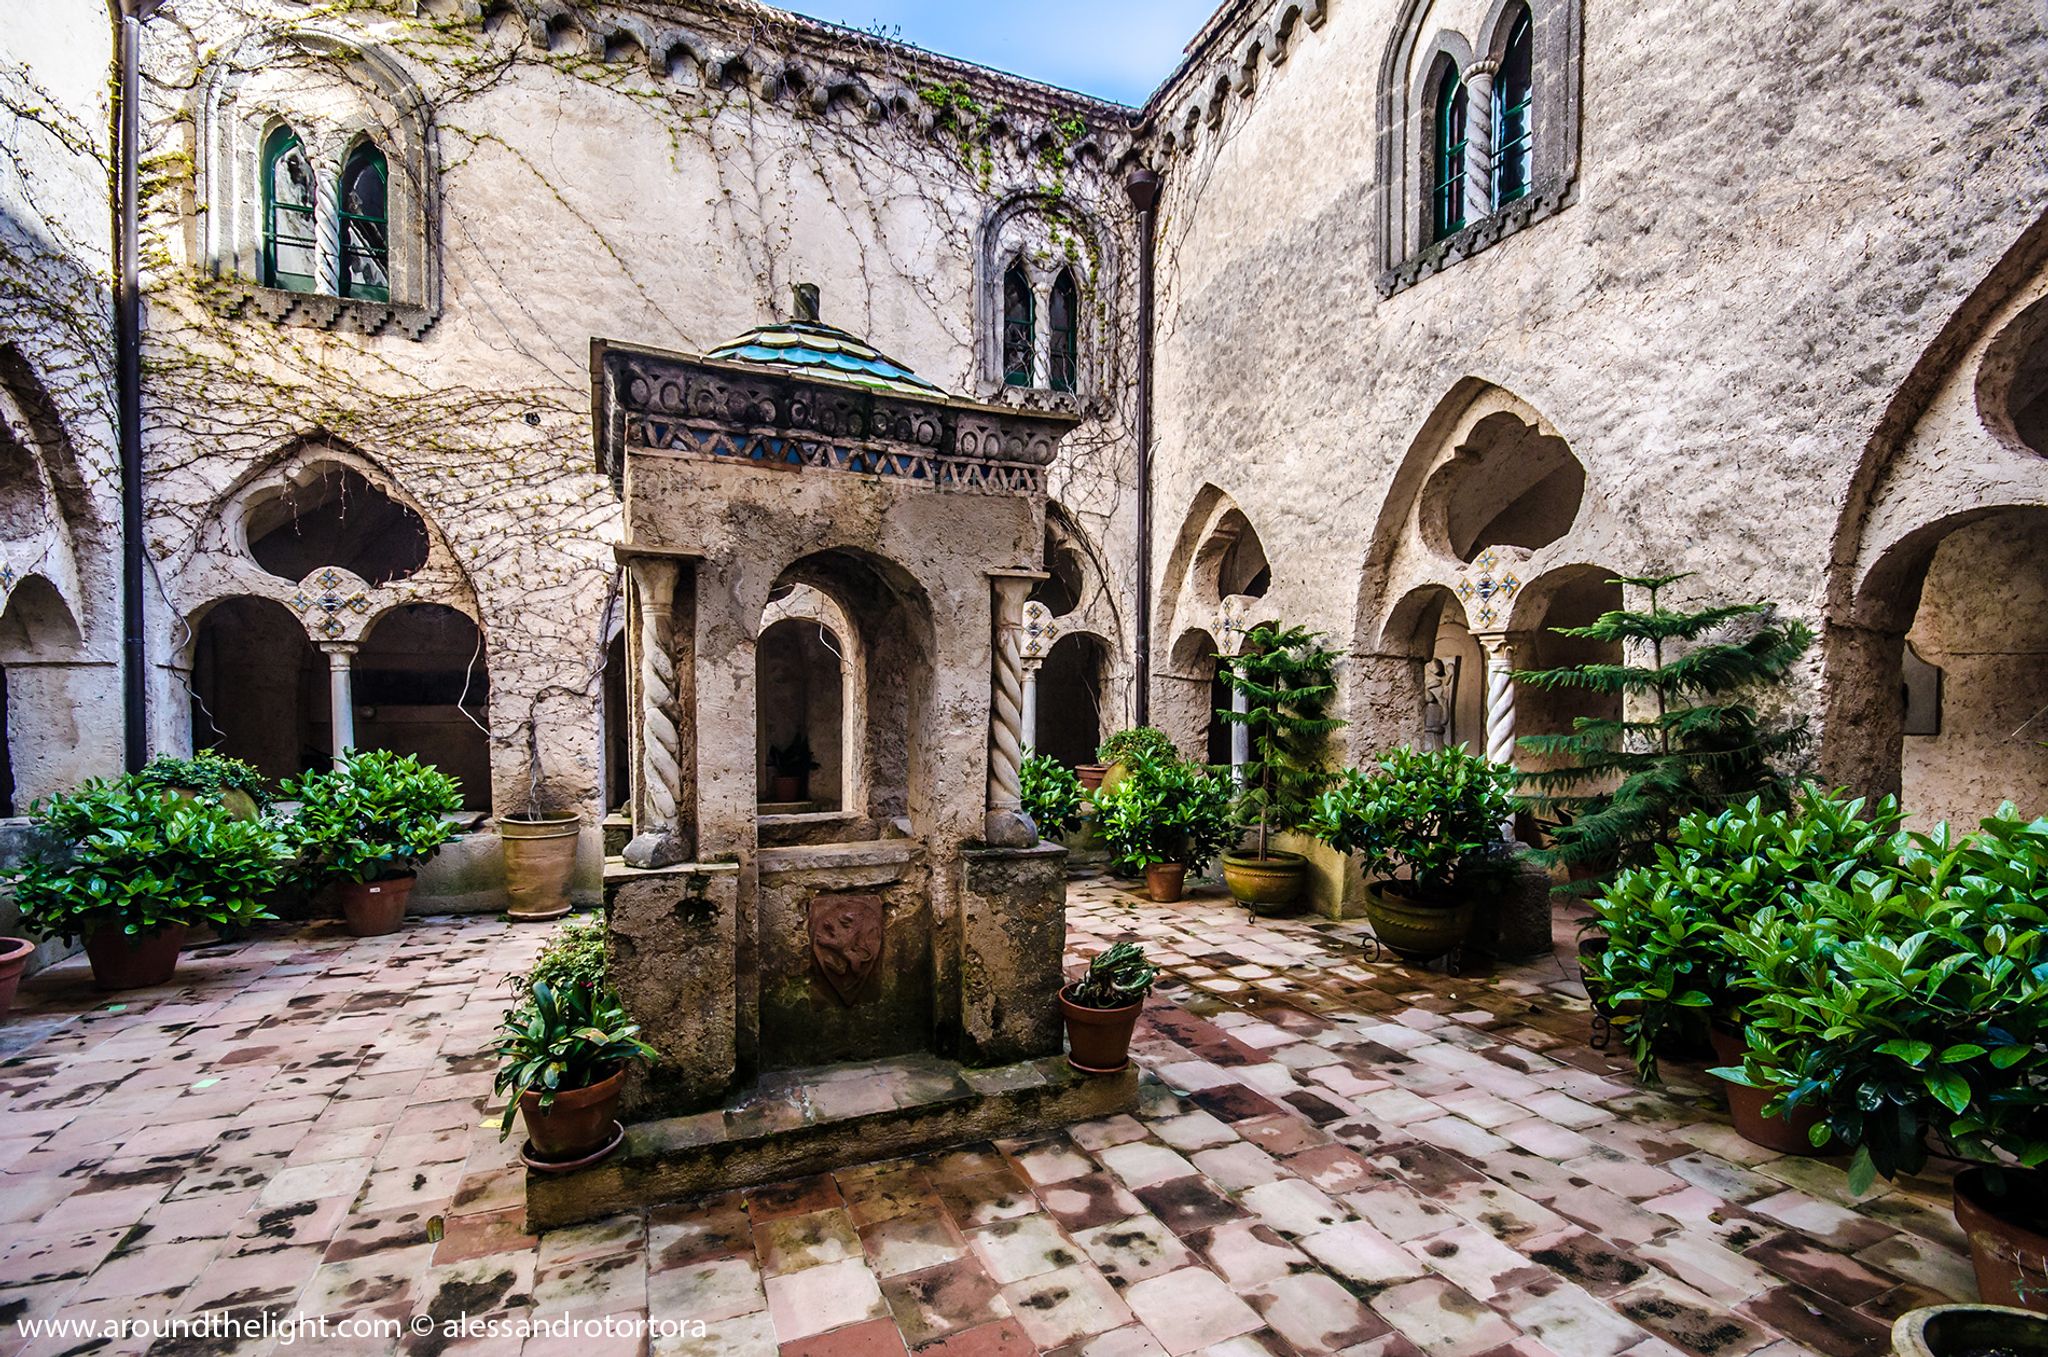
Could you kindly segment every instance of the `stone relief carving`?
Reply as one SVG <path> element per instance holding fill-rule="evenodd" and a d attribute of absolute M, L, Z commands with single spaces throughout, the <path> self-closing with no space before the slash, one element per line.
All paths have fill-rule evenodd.
<path fill-rule="evenodd" d="M 885 904 L 880 895 L 861 894 L 857 895 L 821 895 L 814 898 L 809 906 L 809 928 L 811 948 L 817 971 L 845 1006 L 852 1007 L 879 965 L 883 951 Z"/>

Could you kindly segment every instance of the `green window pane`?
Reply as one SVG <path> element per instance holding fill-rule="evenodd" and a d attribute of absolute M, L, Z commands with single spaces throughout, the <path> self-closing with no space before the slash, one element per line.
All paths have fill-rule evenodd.
<path fill-rule="evenodd" d="M 289 127 L 278 127 L 266 139 L 263 166 L 263 252 L 260 281 L 266 286 L 299 292 L 315 292 L 317 275 L 317 242 L 314 213 L 314 182 L 310 164 L 298 136 Z"/>
<path fill-rule="evenodd" d="M 1078 359 L 1078 292 L 1070 271 L 1063 269 L 1054 284 L 1049 301 L 1050 385 L 1053 390 L 1071 393 L 1077 389 Z"/>
<path fill-rule="evenodd" d="M 344 164 L 340 184 L 340 224 L 341 291 L 343 296 L 378 301 L 389 300 L 387 192 L 387 163 L 384 154 L 367 141 L 356 148 Z"/>
<path fill-rule="evenodd" d="M 1465 87 L 1456 66 L 1447 64 L 1440 83 L 1435 108 L 1436 145 L 1433 159 L 1432 212 L 1435 239 L 1441 239 L 1461 229 L 1465 223 L 1465 168 L 1467 140 Z"/>
<path fill-rule="evenodd" d="M 1523 7 L 1512 26 L 1493 93 L 1495 149 L 1493 199 L 1496 207 L 1515 201 L 1530 192 L 1533 179 L 1533 38 L 1530 12 Z"/>
<path fill-rule="evenodd" d="M 1021 266 L 1013 265 L 1006 273 L 1004 281 L 1003 360 L 1005 384 L 1013 386 L 1027 387 L 1033 384 L 1033 351 L 1035 339 L 1035 300 L 1028 280 Z"/>

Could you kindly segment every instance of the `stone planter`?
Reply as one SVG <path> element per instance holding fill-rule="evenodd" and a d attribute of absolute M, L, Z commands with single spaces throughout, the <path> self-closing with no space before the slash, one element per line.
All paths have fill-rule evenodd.
<path fill-rule="evenodd" d="M 185 925 L 167 925 L 145 934 L 130 936 L 118 926 L 103 927 L 85 936 L 84 945 L 97 989 L 112 991 L 151 987 L 167 983 L 173 976 L 180 951 L 189 930 Z"/>
<path fill-rule="evenodd" d="M 1166 903 L 1178 902 L 1183 898 L 1185 887 L 1186 865 L 1178 863 L 1163 863 L 1149 866 L 1146 870 L 1146 880 L 1148 892 L 1152 901 Z"/>
<path fill-rule="evenodd" d="M 557 1091 L 549 1108 L 540 1107 L 541 1093 L 527 1091 L 520 1094 L 521 1115 L 528 1133 L 527 1163 L 544 1171 L 560 1171 L 594 1162 L 620 1139 L 617 1115 L 626 1072 L 623 1068 L 600 1082 L 583 1088 Z"/>
<path fill-rule="evenodd" d="M 1765 1115 L 1764 1108 L 1774 1093 L 1721 1079 L 1736 1131 L 1751 1143 L 1785 1154 L 1811 1156 L 1825 1153 L 1813 1145 L 1809 1132 L 1824 1119 L 1817 1106 L 1807 1103 L 1792 1109 L 1789 1117 Z M 1710 1039 L 1716 1060 L 1723 1066 L 1740 1065 L 1746 1048 L 1738 1033 L 1716 1025 L 1710 1029 Z"/>
<path fill-rule="evenodd" d="M 1968 1240 L 1981 1298 L 1989 1305 L 2023 1307 L 2029 1311 L 2048 1312 L 2048 1171 L 2007 1168 L 2002 1171 L 2002 1191 L 1993 1191 L 1987 1169 L 1974 1166 L 1958 1174 L 1953 1185 L 1956 1217 Z M 2017 1353 L 2048 1352 L 2048 1329 L 2035 1332 L 2042 1348 L 2016 1347 Z"/>
<path fill-rule="evenodd" d="M 1263 857 L 1253 853 L 1226 853 L 1223 857 L 1223 878 L 1233 897 L 1259 915 L 1269 916 L 1291 913 L 1301 896 L 1307 875 L 1307 859 L 1303 855 L 1273 849 Z"/>
<path fill-rule="evenodd" d="M 0 1017 L 4 1017 L 11 1007 L 26 965 L 37 945 L 26 939 L 0 936 Z"/>
<path fill-rule="evenodd" d="M 358 937 L 377 936 L 397 931 L 403 919 L 417 875 L 409 874 L 373 882 L 340 882 L 335 889 L 348 932 Z"/>
<path fill-rule="evenodd" d="M 1470 933 L 1476 906 L 1470 898 L 1441 904 L 1423 901 L 1392 888 L 1400 883 L 1374 882 L 1366 887 L 1366 914 L 1379 941 L 1407 961 L 1418 963 L 1433 961 L 1459 948 Z"/>
<path fill-rule="evenodd" d="M 2048 1318 L 2028 1310 L 1994 1305 L 1953 1304 L 1927 1307 L 1907 1312 L 1897 1320 L 1892 1331 L 1893 1351 L 1898 1357 L 1979 1357 L 1980 1353 L 1997 1357 L 2048 1357 Z"/>
<path fill-rule="evenodd" d="M 580 829 L 580 818 L 573 812 L 501 819 L 499 826 L 506 876 L 507 914 L 515 920 L 542 921 L 560 918 L 571 910 L 567 886 L 572 875 Z"/>
<path fill-rule="evenodd" d="M 1092 1074 L 1110 1074 L 1120 1072 L 1128 1065 L 1129 1047 L 1138 1017 L 1143 1007 L 1142 1001 L 1121 1008 L 1104 1010 L 1075 1004 L 1070 998 L 1071 986 L 1061 990 L 1059 1001 L 1066 1025 L 1069 1048 L 1069 1062 L 1075 1069 Z"/>

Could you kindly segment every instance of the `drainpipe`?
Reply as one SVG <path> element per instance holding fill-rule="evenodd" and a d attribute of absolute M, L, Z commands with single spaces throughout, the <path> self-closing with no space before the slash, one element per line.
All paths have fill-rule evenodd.
<path fill-rule="evenodd" d="M 1134 426 L 1137 458 L 1136 491 L 1138 527 L 1135 647 L 1135 725 L 1149 725 L 1149 697 L 1151 666 L 1152 560 L 1151 461 L 1153 385 L 1153 330 L 1156 211 L 1162 180 L 1156 170 L 1140 166 L 1131 170 L 1125 180 L 1126 193 L 1138 215 L 1139 254 L 1137 344 L 1138 387 Z"/>
<path fill-rule="evenodd" d="M 144 618 L 143 519 L 141 436 L 141 303 L 139 290 L 138 191 L 141 24 L 154 14 L 163 0 L 119 0 L 117 27 L 117 191 L 115 332 L 117 352 L 117 428 L 121 471 L 124 754 L 126 769 L 136 772 L 147 761 L 148 747 Z"/>

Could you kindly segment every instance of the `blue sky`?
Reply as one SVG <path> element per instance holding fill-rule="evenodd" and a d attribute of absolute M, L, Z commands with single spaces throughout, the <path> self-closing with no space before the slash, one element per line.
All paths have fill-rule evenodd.
<path fill-rule="evenodd" d="M 773 0 L 784 8 L 850 27 L 872 29 L 937 52 L 1119 102 L 1138 104 L 1171 71 L 1184 49 L 1216 7 L 1217 0 L 964 0 Z"/>

